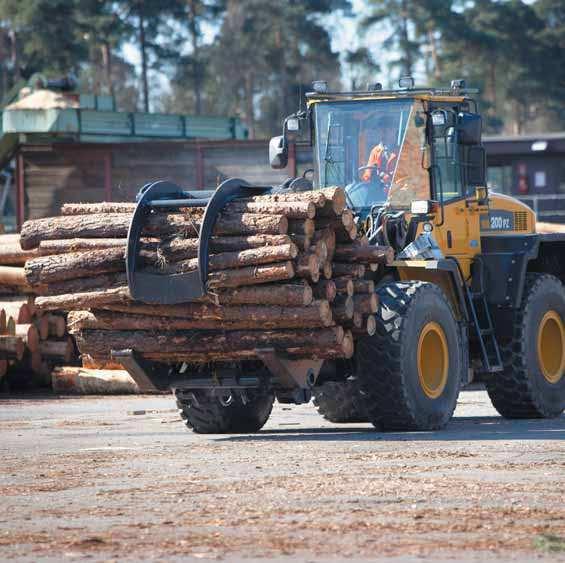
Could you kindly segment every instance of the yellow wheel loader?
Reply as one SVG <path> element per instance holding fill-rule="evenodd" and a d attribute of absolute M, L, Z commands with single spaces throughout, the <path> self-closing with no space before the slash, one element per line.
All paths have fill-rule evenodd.
<path fill-rule="evenodd" d="M 296 391 L 282 393 L 277 385 L 283 369 L 293 369 L 292 364 L 265 359 L 266 369 L 254 375 L 260 381 L 252 390 L 249 375 L 245 389 L 240 389 L 242 378 L 192 377 L 176 378 L 174 384 L 180 409 L 189 426 L 200 432 L 246 432 L 258 430 L 269 417 L 274 395 L 287 402 L 305 402 L 312 394 L 321 414 L 336 422 L 367 421 L 384 430 L 433 430 L 445 426 L 453 414 L 460 389 L 472 382 L 483 382 L 498 413 L 508 418 L 557 417 L 565 409 L 565 235 L 536 234 L 536 217 L 532 210 L 514 198 L 488 191 L 486 184 L 486 157 L 481 142 L 481 117 L 471 91 L 459 80 L 446 89 L 415 88 L 412 79 L 404 78 L 397 90 L 383 90 L 379 84 L 363 92 L 328 92 L 325 82 L 314 83 L 314 90 L 307 95 L 307 108 L 285 119 L 283 134 L 270 140 L 270 162 L 275 169 L 287 166 L 289 145 L 301 135 L 309 137 L 314 152 L 314 170 L 285 184 L 286 189 L 315 189 L 338 185 L 345 189 L 349 207 L 355 212 L 357 224 L 371 244 L 388 245 L 395 249 L 395 262 L 365 276 L 374 280 L 379 299 L 376 334 L 357 338 L 353 359 L 327 361 L 308 370 L 308 377 L 296 379 Z M 246 366 L 237 366 L 240 377 Z"/>

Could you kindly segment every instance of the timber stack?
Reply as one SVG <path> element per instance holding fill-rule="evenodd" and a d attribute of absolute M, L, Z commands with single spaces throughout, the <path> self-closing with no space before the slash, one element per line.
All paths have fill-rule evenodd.
<path fill-rule="evenodd" d="M 313 191 L 264 195 L 230 202 L 218 217 L 210 246 L 207 295 L 198 301 L 176 305 L 152 305 L 131 300 L 125 274 L 126 239 L 135 203 L 65 204 L 59 217 L 29 221 L 22 227 L 20 243 L 23 251 L 37 253 L 25 262 L 25 283 L 39 295 L 33 304 L 44 315 L 56 311 L 68 312 L 68 324 L 81 352 L 100 362 L 109 361 L 111 350 L 133 349 L 147 359 L 164 362 L 202 363 L 256 359 L 256 348 L 273 347 L 293 358 L 350 358 L 354 351 L 354 336 L 375 332 L 375 313 L 378 305 L 373 283 L 365 275 L 390 262 L 394 256 L 390 247 L 370 246 L 365 237 L 359 236 L 352 212 L 346 208 L 345 194 L 340 187 Z M 172 211 L 151 212 L 142 235 L 139 268 L 156 274 L 171 275 L 197 270 L 198 235 L 204 209 L 185 208 Z"/>
<path fill-rule="evenodd" d="M 37 257 L 38 251 L 23 251 L 20 246 L 19 235 L 0 235 L 0 380 L 10 374 L 10 381 L 15 385 L 27 386 L 30 382 L 28 376 L 32 373 L 34 384 L 49 385 L 51 369 L 57 365 L 72 364 L 76 357 L 76 351 L 73 339 L 68 334 L 65 312 L 55 310 L 45 313 L 35 307 L 35 298 L 41 287 L 32 288 L 27 282 L 24 268 L 26 260 Z"/>

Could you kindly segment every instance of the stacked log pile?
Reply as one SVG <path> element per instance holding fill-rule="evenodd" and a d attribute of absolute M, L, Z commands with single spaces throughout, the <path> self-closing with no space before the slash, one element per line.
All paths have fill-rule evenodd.
<path fill-rule="evenodd" d="M 374 332 L 377 300 L 373 284 L 364 275 L 393 259 L 391 248 L 370 246 L 363 237 L 359 237 L 352 212 L 346 208 L 344 191 L 336 187 L 308 192 L 264 195 L 229 203 L 218 218 L 210 245 L 208 294 L 199 301 L 177 305 L 151 305 L 132 301 L 126 284 L 124 258 L 127 233 L 134 207 L 131 203 L 65 204 L 59 217 L 29 221 L 22 227 L 21 246 L 24 251 L 37 253 L 25 262 L 25 283 L 40 296 L 35 299 L 35 307 L 45 315 L 53 311 L 68 311 L 68 324 L 81 352 L 99 361 L 108 361 L 112 349 L 134 349 L 146 358 L 159 361 L 197 363 L 254 359 L 256 348 L 275 347 L 293 358 L 349 358 L 354 351 L 354 335 Z M 198 233 L 204 210 L 195 207 L 151 213 L 142 236 L 139 267 L 156 274 L 172 275 L 193 271 L 197 268 Z"/>
<path fill-rule="evenodd" d="M 26 374 L 33 374 L 35 383 L 48 384 L 52 366 L 73 362 L 76 356 L 75 345 L 67 330 L 65 313 L 57 310 L 44 313 L 35 306 L 35 296 L 41 288 L 32 288 L 27 282 L 24 265 L 27 260 L 37 257 L 38 251 L 23 251 L 20 246 L 19 235 L 0 235 L 0 378 L 12 373 L 23 380 Z"/>

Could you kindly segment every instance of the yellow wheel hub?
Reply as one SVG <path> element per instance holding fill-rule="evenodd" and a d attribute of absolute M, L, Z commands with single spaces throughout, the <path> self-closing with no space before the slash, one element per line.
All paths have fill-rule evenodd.
<path fill-rule="evenodd" d="M 538 358 L 540 367 L 543 375 L 548 382 L 554 384 L 560 381 L 563 376 L 565 369 L 565 331 L 563 322 L 560 316 L 556 311 L 550 310 L 545 314 L 540 323 L 538 332 L 537 345 Z"/>
<path fill-rule="evenodd" d="M 449 360 L 447 340 L 443 329 L 437 322 L 428 322 L 423 328 L 420 334 L 418 343 L 417 356 L 419 381 L 422 388 L 427 397 L 434 399 L 438 398 L 444 390 L 448 380 Z"/>

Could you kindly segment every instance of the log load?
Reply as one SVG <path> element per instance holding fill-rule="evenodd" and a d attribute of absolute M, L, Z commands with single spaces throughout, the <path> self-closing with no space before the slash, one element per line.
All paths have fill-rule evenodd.
<path fill-rule="evenodd" d="M 48 339 L 36 323 L 31 323 L 39 333 L 38 349 L 43 358 L 66 358 L 75 351 L 64 330 L 61 314 L 67 314 L 66 323 L 81 353 L 96 365 L 109 365 L 112 350 L 132 349 L 146 359 L 167 363 L 198 363 L 257 360 L 257 348 L 274 348 L 291 358 L 350 358 L 354 352 L 355 338 L 374 333 L 376 324 L 374 316 L 378 303 L 370 273 L 381 264 L 389 264 L 393 258 L 392 248 L 370 246 L 366 238 L 358 236 L 353 213 L 346 208 L 345 192 L 338 187 L 313 191 L 269 194 L 231 201 L 218 217 L 209 245 L 207 294 L 194 302 L 171 305 L 146 304 L 131 300 L 125 275 L 126 238 L 134 207 L 132 203 L 65 204 L 59 217 L 29 221 L 23 225 L 20 242 L 22 252 L 30 253 L 18 279 L 37 293 L 33 305 L 47 327 Z M 152 211 L 141 235 L 138 268 L 156 275 L 174 276 L 197 270 L 198 236 L 203 215 L 203 208 L 184 208 L 173 211 Z"/>

